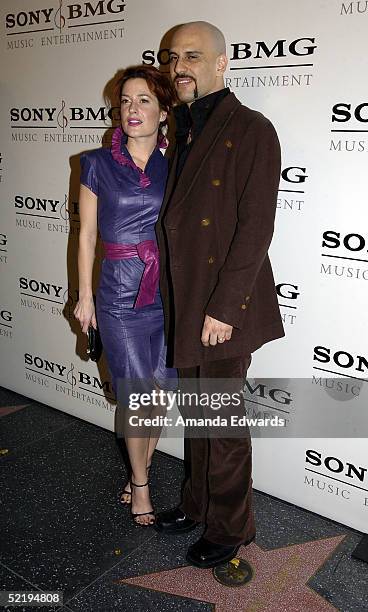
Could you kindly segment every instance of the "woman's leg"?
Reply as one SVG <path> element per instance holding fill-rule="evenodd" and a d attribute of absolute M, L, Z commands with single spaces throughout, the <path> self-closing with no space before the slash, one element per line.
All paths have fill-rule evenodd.
<path fill-rule="evenodd" d="M 132 494 L 132 514 L 152 513 L 153 509 L 149 494 L 149 487 L 144 485 L 148 484 L 147 466 L 147 462 L 149 443 L 150 438 L 144 437 L 135 437 L 125 436 L 126 443 L 132 470 L 131 481 L 135 486 L 131 486 Z M 154 523 L 154 518 L 152 514 L 145 514 L 138 516 L 133 520 L 139 524 L 145 525 Z"/>
<path fill-rule="evenodd" d="M 118 438 L 125 438 L 126 448 L 128 453 L 131 472 L 118 499 L 124 504 L 130 504 L 132 500 L 132 494 L 131 479 L 138 484 L 145 484 L 148 479 L 147 465 L 149 431 L 143 434 L 134 427 L 127 426 L 127 415 L 133 415 L 137 412 L 129 410 L 129 390 L 134 391 L 134 385 L 151 377 L 150 333 L 146 321 L 141 318 L 138 313 L 127 311 L 118 326 L 115 318 L 108 314 L 103 319 L 103 328 L 106 338 L 104 346 L 109 367 L 113 380 L 114 391 L 118 401 L 115 418 L 115 430 Z M 135 494 L 136 499 L 150 499 L 145 490 L 136 489 Z M 147 511 L 153 510 L 150 502 L 146 504 Z M 132 511 L 140 512 L 140 508 Z M 140 519 L 139 522 L 145 522 Z"/>
<path fill-rule="evenodd" d="M 126 313 L 126 329 L 121 331 L 123 337 L 119 338 L 115 335 L 110 345 L 109 365 L 113 363 L 113 367 L 115 383 L 123 391 L 127 380 L 148 381 L 153 379 L 166 381 L 170 377 L 176 378 L 176 370 L 166 368 L 166 348 L 164 342 L 162 309 L 158 309 L 143 319 L 135 313 Z M 131 466 L 133 483 L 143 485 L 148 481 L 148 472 L 147 468 L 151 465 L 152 457 L 161 433 L 162 426 L 155 426 L 138 432 L 136 427 L 131 427 L 127 436 L 127 429 L 123 434 L 125 438 Z M 121 500 L 129 504 L 132 500 L 132 513 L 152 512 L 152 505 L 150 500 L 148 487 L 133 487 L 133 493 L 129 480 L 123 489 L 128 493 L 122 493 Z M 142 409 L 142 416 L 158 416 L 166 414 L 166 405 L 164 401 L 162 405 Z M 132 412 L 124 407 L 128 405 L 122 396 L 120 401 L 119 411 L 123 418 L 118 420 L 124 421 L 127 414 Z M 152 522 L 152 515 L 135 518 L 137 522 L 146 524 Z M 119 388 L 116 395 L 119 396 Z"/>
<path fill-rule="evenodd" d="M 135 437 L 136 427 L 130 427 L 127 422 L 125 432 L 125 439 L 132 470 L 131 482 L 137 485 L 143 485 L 148 482 L 149 474 L 149 468 L 152 461 L 152 457 L 160 436 L 162 428 L 160 418 L 166 415 L 166 403 L 161 393 L 160 399 L 156 405 L 137 411 L 137 416 L 153 419 L 157 419 L 156 425 L 139 426 L 139 437 Z M 149 495 L 149 491 L 148 487 L 135 487 L 131 487 L 132 495 L 132 513 L 152 512 L 153 510 Z M 140 524 L 150 524 L 154 521 L 152 515 L 147 515 L 134 518 Z"/>
<path fill-rule="evenodd" d="M 145 427 L 143 426 L 139 428 L 140 437 L 133 437 L 133 432 L 129 431 L 129 426 L 126 432 L 125 439 L 132 470 L 131 481 L 138 485 L 144 485 L 149 479 L 149 469 L 151 465 L 153 454 L 157 445 L 162 429 L 160 418 L 166 415 L 167 407 L 165 396 L 160 395 L 160 402 L 149 410 L 143 410 L 141 416 L 151 419 L 157 418 L 157 424 Z M 132 513 L 148 512 L 153 511 L 152 505 L 150 500 L 148 487 L 130 487 L 125 490 L 133 490 L 132 501 Z M 136 522 L 143 524 L 152 524 L 153 520 L 152 514 L 135 518 Z"/>
<path fill-rule="evenodd" d="M 146 429 L 144 433 L 144 438 L 136 438 L 132 436 L 126 436 L 126 444 L 130 460 L 132 471 L 133 473 L 133 467 L 130 455 L 143 453 L 142 457 L 143 461 L 145 456 L 146 466 L 146 480 L 149 480 L 149 471 L 152 462 L 152 458 L 162 431 L 162 426 L 159 424 Z M 152 407 L 151 411 L 145 415 L 152 419 L 155 417 L 165 416 L 166 412 L 166 404 L 165 399 L 160 405 Z M 131 500 L 131 486 L 130 479 L 128 479 L 120 498 L 123 503 L 130 504 Z M 143 444 L 138 440 L 147 440 L 147 445 Z M 141 470 L 140 460 L 138 469 Z"/>

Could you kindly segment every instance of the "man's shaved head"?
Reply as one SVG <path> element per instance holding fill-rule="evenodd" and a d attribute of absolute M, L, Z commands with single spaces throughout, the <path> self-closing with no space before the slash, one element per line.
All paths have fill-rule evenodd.
<path fill-rule="evenodd" d="M 208 22 L 204 21 L 195 21 L 193 22 L 189 22 L 180 26 L 175 32 L 174 37 L 178 33 L 184 30 L 194 30 L 197 32 L 202 33 L 210 38 L 213 46 L 213 48 L 217 55 L 226 55 L 226 45 L 225 38 L 221 30 L 212 24 Z"/>
<path fill-rule="evenodd" d="M 196 21 L 184 24 L 178 27 L 172 38 L 170 52 L 170 73 L 179 99 L 190 105 L 194 100 L 224 88 L 224 74 L 227 65 L 226 48 L 224 35 L 216 26 L 204 21 Z"/>

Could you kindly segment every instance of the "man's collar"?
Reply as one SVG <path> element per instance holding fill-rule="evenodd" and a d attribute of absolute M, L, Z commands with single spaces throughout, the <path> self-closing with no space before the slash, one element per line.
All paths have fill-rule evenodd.
<path fill-rule="evenodd" d="M 224 88 L 220 90 L 207 95 L 193 102 L 189 108 L 187 104 L 182 104 L 174 108 L 174 113 L 177 129 L 179 132 L 191 125 L 200 122 L 205 122 L 218 103 L 226 96 L 230 93 L 229 88 Z"/>

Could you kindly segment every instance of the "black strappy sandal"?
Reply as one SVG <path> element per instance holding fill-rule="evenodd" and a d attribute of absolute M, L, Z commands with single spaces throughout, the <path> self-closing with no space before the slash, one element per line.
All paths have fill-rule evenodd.
<path fill-rule="evenodd" d="M 117 498 L 118 496 L 118 503 L 124 506 L 132 505 L 131 504 L 132 493 L 125 488 L 124 490 L 119 492 Z M 122 495 L 125 495 L 129 495 L 129 499 L 125 501 L 125 500 L 122 499 Z M 146 469 L 148 473 L 151 468 L 151 465 L 146 467 Z M 130 483 L 131 485 L 131 480 L 129 479 L 125 486 L 125 487 Z"/>
<path fill-rule="evenodd" d="M 132 514 L 133 522 L 137 525 L 143 526 L 146 527 L 154 524 L 155 522 L 155 515 L 154 510 L 150 511 L 141 513 L 130 513 Z M 145 515 L 150 516 L 154 519 L 153 520 L 146 524 L 137 522 L 135 519 L 140 516 L 147 516 Z M 141 485 L 136 484 L 131 481 L 131 486 L 139 488 L 144 487 L 149 485 L 148 480 L 145 484 Z"/>
<path fill-rule="evenodd" d="M 131 499 L 132 493 L 125 488 L 124 490 L 118 492 L 118 503 L 124 506 L 130 505 L 131 503 Z M 123 494 L 124 495 L 129 495 L 129 499 L 126 500 L 122 499 Z M 130 484 L 130 480 L 128 480 L 126 487 L 128 485 L 128 481 Z"/>

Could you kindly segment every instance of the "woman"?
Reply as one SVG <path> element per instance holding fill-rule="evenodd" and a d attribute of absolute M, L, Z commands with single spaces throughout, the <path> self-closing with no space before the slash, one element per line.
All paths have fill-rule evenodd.
<path fill-rule="evenodd" d="M 158 252 L 154 227 L 163 198 L 167 174 L 167 162 L 159 148 L 165 141 L 163 130 L 174 99 L 174 92 L 166 76 L 151 66 L 138 66 L 126 69 L 119 84 L 121 107 L 121 125 L 113 134 L 111 150 L 103 148 L 81 155 L 80 219 L 81 223 L 78 260 L 79 278 L 79 300 L 73 314 L 80 322 L 83 332 L 87 334 L 89 325 L 98 326 L 112 378 L 114 390 L 121 405 L 121 396 L 126 396 L 127 380 L 158 380 L 161 388 L 175 388 L 177 371 L 166 367 L 166 349 L 164 340 L 162 304 L 158 287 Z M 143 525 L 152 524 L 155 519 L 148 488 L 148 472 L 158 436 L 151 431 L 151 438 L 145 435 L 138 437 L 125 436 L 131 467 L 131 476 L 120 498 L 123 504 L 131 503 L 134 522 Z M 98 229 L 104 246 L 104 255 L 96 304 L 96 319 L 92 291 L 92 272 Z"/>

